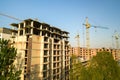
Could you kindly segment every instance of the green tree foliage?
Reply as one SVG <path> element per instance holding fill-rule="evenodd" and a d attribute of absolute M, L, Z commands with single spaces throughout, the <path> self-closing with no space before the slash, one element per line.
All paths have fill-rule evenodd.
<path fill-rule="evenodd" d="M 17 72 L 17 67 L 16 69 L 14 64 L 13 64 L 16 57 L 17 51 L 14 47 L 9 44 L 9 40 L 0 39 L 0 80 L 19 80 L 20 79 L 19 75 L 20 77 L 21 70 L 18 70 Z"/>
<path fill-rule="evenodd" d="M 104 52 L 98 52 L 96 56 L 95 56 L 91 59 L 90 64 L 88 68 L 89 76 L 90 74 L 90 79 L 88 80 L 120 80 L 120 75 L 119 77 L 120 72 L 118 64 L 114 59 L 111 53 L 103 51 Z"/>
<path fill-rule="evenodd" d="M 74 55 L 72 55 L 71 58 L 71 63 L 70 76 L 70 80 L 78 80 L 80 76 L 80 72 L 81 74 L 80 70 L 81 71 L 80 69 L 82 69 L 82 65 L 78 58 Z"/>
<path fill-rule="evenodd" d="M 114 59 L 111 53 L 105 51 L 101 52 L 98 52 L 96 56 L 95 56 L 89 61 L 87 66 L 80 65 L 82 64 L 79 62 L 76 63 L 78 64 L 72 64 L 72 66 L 70 72 L 70 80 L 120 80 L 120 68 L 118 64 Z M 74 59 L 76 58 L 74 57 L 73 57 Z"/>

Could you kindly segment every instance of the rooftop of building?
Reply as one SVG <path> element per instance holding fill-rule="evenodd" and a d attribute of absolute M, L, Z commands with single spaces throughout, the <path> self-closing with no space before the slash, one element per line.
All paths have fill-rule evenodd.
<path fill-rule="evenodd" d="M 26 19 L 21 22 L 19 23 L 12 23 L 11 26 L 13 26 L 17 28 L 18 28 L 18 24 L 21 24 L 25 22 L 29 22 L 33 21 L 39 24 L 45 25 L 45 27 L 47 27 L 61 31 L 64 33 L 69 34 L 69 32 L 65 31 L 62 30 L 54 26 L 52 26 L 46 23 L 37 21 L 37 20 L 30 19 Z"/>
<path fill-rule="evenodd" d="M 11 32 L 12 34 L 11 29 L 3 27 L 0 28 L 0 33 L 2 33 L 11 34 Z"/>

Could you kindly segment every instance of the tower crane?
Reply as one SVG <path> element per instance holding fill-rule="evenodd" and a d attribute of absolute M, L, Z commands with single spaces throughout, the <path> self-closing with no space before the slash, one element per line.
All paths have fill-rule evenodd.
<path fill-rule="evenodd" d="M 90 47 L 90 40 L 89 29 L 90 27 L 99 28 L 105 29 L 109 29 L 110 28 L 100 26 L 96 26 L 92 25 L 88 22 L 88 17 L 86 17 L 86 23 L 82 25 L 85 25 L 86 29 L 86 46 L 88 50 Z"/>
<path fill-rule="evenodd" d="M 77 41 L 77 54 L 75 55 L 79 56 L 80 52 L 80 37 L 79 32 L 75 37 Z"/>
<path fill-rule="evenodd" d="M 77 40 L 77 47 L 80 47 L 80 35 L 78 33 L 75 37 Z"/>
<path fill-rule="evenodd" d="M 119 40 L 120 36 L 118 32 L 116 31 L 115 30 L 113 37 L 115 38 L 116 42 L 116 49 L 119 49 Z"/>
<path fill-rule="evenodd" d="M 89 60 L 91 56 L 89 52 L 90 45 L 90 41 L 89 28 L 93 27 L 96 28 L 109 29 L 107 27 L 97 26 L 91 25 L 88 21 L 88 17 L 86 17 L 86 23 L 82 25 L 85 25 L 86 29 L 86 46 L 87 48 L 86 53 L 88 56 L 87 55 L 86 60 Z"/>

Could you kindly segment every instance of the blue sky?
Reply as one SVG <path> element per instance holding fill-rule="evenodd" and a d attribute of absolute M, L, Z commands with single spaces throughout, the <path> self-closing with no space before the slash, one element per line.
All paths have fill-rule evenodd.
<path fill-rule="evenodd" d="M 70 40 L 69 38 L 70 43 L 72 46 L 76 46 L 76 39 L 74 38 L 77 34 L 79 31 L 80 37 L 80 45 L 81 47 L 85 46 L 85 26 L 81 25 L 84 23 L 85 23 L 85 18 L 88 17 L 89 19 L 89 23 L 96 26 L 101 26 L 110 28 L 108 30 L 104 29 L 97 28 L 97 29 L 91 27 L 89 30 L 90 32 L 90 46 L 93 47 L 114 47 L 112 44 L 116 45 L 115 44 L 115 40 L 112 41 L 112 36 L 115 30 L 120 31 L 120 0 L 0 0 L 0 13 L 3 13 L 23 20 L 29 18 L 36 19 L 36 18 L 41 22 L 45 22 L 49 24 L 57 27 L 63 30 L 70 32 L 69 37 L 70 35 Z M 3 27 L 9 27 L 10 29 L 10 25 L 9 24 L 17 22 L 20 22 L 0 15 L 0 26 Z"/>

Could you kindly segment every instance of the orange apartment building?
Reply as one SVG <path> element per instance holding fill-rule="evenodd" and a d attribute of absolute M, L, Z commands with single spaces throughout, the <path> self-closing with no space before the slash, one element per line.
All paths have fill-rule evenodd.
<path fill-rule="evenodd" d="M 15 62 L 15 63 L 18 68 L 22 70 L 21 79 L 22 80 L 69 80 L 70 59 L 70 53 L 68 37 L 69 32 L 65 31 L 62 31 L 61 29 L 51 26 L 48 24 L 40 22 L 31 19 L 27 19 L 20 23 L 13 23 L 11 24 L 13 28 L 12 29 L 12 34 L 13 44 L 17 49 L 18 55 L 17 53 L 17 58 Z"/>
<path fill-rule="evenodd" d="M 113 54 L 114 59 L 118 60 L 119 58 L 120 60 L 120 49 L 114 49 L 100 48 L 91 48 L 88 50 L 87 48 L 81 47 L 80 48 L 76 47 L 72 47 L 71 50 L 71 54 L 73 54 L 83 59 L 84 60 L 88 60 L 97 54 L 97 52 L 102 51 L 107 51 Z M 78 52 L 78 50 L 79 50 L 79 51 Z"/>

